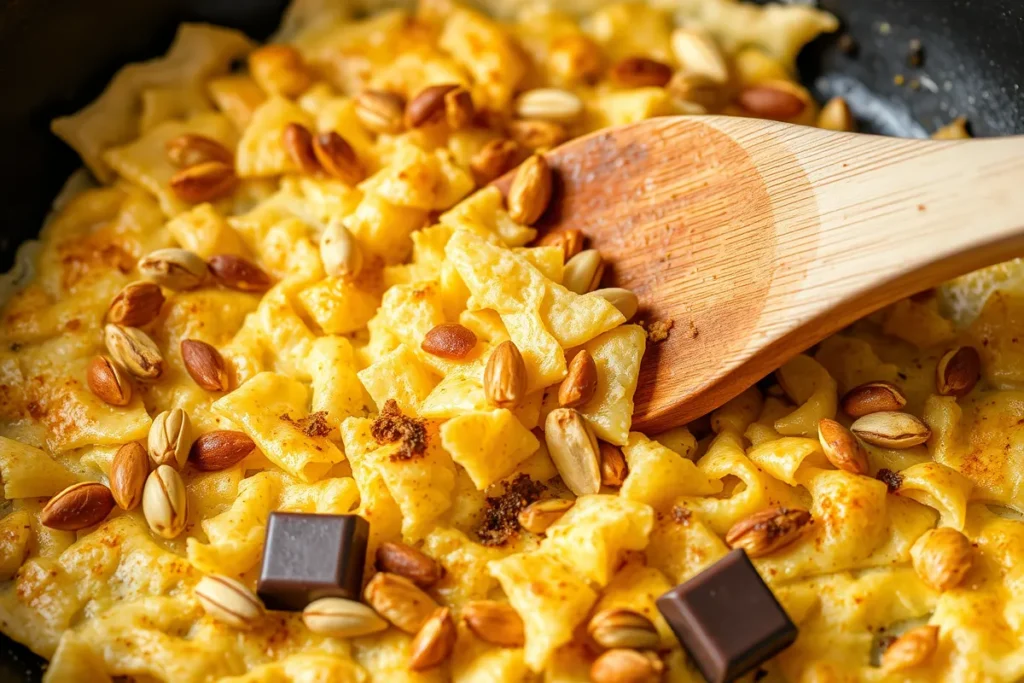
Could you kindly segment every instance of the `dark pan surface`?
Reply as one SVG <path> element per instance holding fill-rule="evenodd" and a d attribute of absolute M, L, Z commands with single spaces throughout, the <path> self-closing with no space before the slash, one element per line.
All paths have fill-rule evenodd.
<path fill-rule="evenodd" d="M 121 65 L 161 54 L 169 44 L 178 22 L 200 20 L 239 28 L 260 39 L 277 25 L 285 0 L 4 0 L 0 14 L 0 125 L 5 161 L 0 167 L 0 271 L 8 269 L 18 243 L 35 236 L 52 199 L 68 175 L 79 165 L 75 155 L 47 131 L 50 118 L 72 112 L 92 100 Z M 840 49 L 836 37 L 824 37 L 808 48 L 801 57 L 801 72 L 818 97 L 847 96 L 865 131 L 921 137 L 960 115 L 968 116 L 975 134 L 987 136 L 1024 133 L 1024 4 L 1018 0 L 820 0 L 820 5 L 844 19 L 844 30 L 858 46 L 852 55 Z M 0 643 L 0 683 L 38 681 L 41 676 L 41 660 L 5 638 Z M 918 69 L 907 64 L 912 39 L 921 40 L 925 63 Z"/>

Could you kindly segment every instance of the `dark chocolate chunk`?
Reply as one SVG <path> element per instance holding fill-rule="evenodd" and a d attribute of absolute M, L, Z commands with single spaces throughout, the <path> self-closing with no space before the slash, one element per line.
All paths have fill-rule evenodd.
<path fill-rule="evenodd" d="M 360 600 L 369 533 L 369 522 L 356 515 L 334 515 L 273 512 L 269 516 L 261 572 L 256 590 L 269 609 L 300 611 L 313 601 L 325 597 L 337 597 Z"/>
<path fill-rule="evenodd" d="M 662 595 L 657 601 L 657 606 L 681 643 L 709 683 L 727 683 L 750 671 L 793 643 L 798 631 L 760 576 L 742 549 L 737 549 L 693 578 Z"/>

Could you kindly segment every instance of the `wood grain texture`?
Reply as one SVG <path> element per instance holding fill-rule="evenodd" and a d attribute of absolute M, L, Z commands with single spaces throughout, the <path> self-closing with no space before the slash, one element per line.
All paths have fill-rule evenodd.
<path fill-rule="evenodd" d="M 962 273 L 1024 253 L 1024 138 L 942 142 L 885 138 L 833 132 L 759 120 L 718 117 L 677 117 L 655 119 L 581 138 L 546 155 L 557 177 L 552 205 L 538 226 L 542 232 L 580 228 L 611 265 L 602 285 L 632 288 L 642 302 L 638 320 L 674 322 L 666 341 L 649 347 L 644 359 L 636 399 L 635 428 L 653 433 L 686 422 L 720 406 L 800 351 L 876 309 Z M 509 175 L 496 182 L 507 190 Z"/>

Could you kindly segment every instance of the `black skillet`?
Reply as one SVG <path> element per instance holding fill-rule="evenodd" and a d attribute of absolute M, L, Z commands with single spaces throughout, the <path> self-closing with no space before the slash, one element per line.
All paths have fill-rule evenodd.
<path fill-rule="evenodd" d="M 77 157 L 48 131 L 49 119 L 75 111 L 93 99 L 121 64 L 159 55 L 167 48 L 178 22 L 200 20 L 239 28 L 258 38 L 266 37 L 278 23 L 285 0 L 4 0 L 0 15 L 0 128 L 4 141 L 4 162 L 0 167 L 0 272 L 9 268 L 15 247 L 35 235 L 54 195 L 78 162 Z M 987 136 L 1024 133 L 1024 4 L 1021 0 L 820 0 L 820 5 L 842 18 L 847 39 L 823 38 L 805 50 L 800 59 L 802 75 L 820 99 L 840 94 L 848 97 L 864 131 L 921 137 L 959 115 L 967 116 L 976 135 Z M 0 683 L 39 681 L 42 660 L 5 638 L 0 643 Z M 923 49 L 923 65 L 911 66 L 911 41 L 917 39 Z"/>

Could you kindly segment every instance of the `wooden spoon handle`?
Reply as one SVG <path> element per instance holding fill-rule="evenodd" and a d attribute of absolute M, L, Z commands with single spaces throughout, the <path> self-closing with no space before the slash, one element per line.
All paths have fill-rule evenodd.
<path fill-rule="evenodd" d="M 754 160 L 766 182 L 776 219 L 779 258 L 772 286 L 787 289 L 786 308 L 762 317 L 762 323 L 783 335 L 794 329 L 809 345 L 878 308 L 972 270 L 1024 254 L 1024 137 L 965 141 L 904 140 L 780 127 L 776 135 L 778 145 L 790 154 Z M 763 124 L 734 119 L 716 119 L 714 125 L 759 155 L 772 146 L 754 145 L 744 136 L 765 134 Z M 792 182 L 795 166 L 805 175 L 806 184 Z M 818 325 L 803 326 L 821 317 Z"/>

